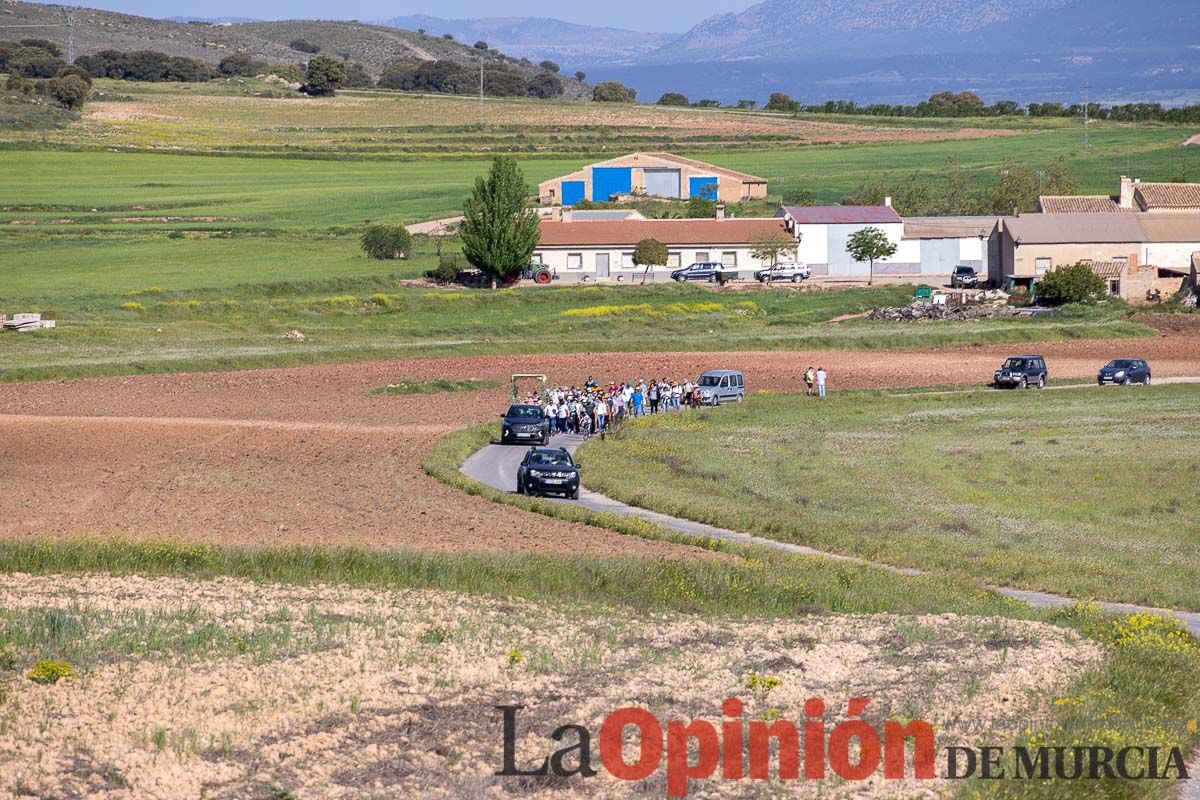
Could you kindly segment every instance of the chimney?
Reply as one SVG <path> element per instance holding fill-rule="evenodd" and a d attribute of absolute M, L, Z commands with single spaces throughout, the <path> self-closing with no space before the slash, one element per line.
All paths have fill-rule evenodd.
<path fill-rule="evenodd" d="M 1131 209 L 1133 205 L 1134 185 L 1135 182 L 1126 176 L 1120 176 L 1120 183 L 1119 206 L 1123 209 Z"/>
<path fill-rule="evenodd" d="M 888 207 L 892 207 L 892 197 L 890 196 L 885 196 L 884 201 L 884 205 Z"/>
<path fill-rule="evenodd" d="M 557 207 L 554 217 L 557 221 L 566 222 L 571 222 L 573 218 L 573 211 L 569 208 Z"/>
<path fill-rule="evenodd" d="M 725 220 L 725 207 L 724 203 L 717 203 L 715 207 L 715 218 L 718 220 Z"/>

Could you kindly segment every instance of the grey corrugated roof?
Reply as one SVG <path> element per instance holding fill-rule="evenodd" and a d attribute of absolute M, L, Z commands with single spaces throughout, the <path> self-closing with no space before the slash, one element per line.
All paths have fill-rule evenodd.
<path fill-rule="evenodd" d="M 1052 214 L 1042 213 L 1003 218 L 1003 224 L 1012 237 L 1026 244 L 1095 243 L 1126 243 L 1147 241 L 1146 236 L 1136 214 L 1086 213 L 1074 213 Z"/>
<path fill-rule="evenodd" d="M 1137 214 L 1138 219 L 1148 242 L 1161 242 L 1200 243 L 1200 213 L 1169 212 Z"/>

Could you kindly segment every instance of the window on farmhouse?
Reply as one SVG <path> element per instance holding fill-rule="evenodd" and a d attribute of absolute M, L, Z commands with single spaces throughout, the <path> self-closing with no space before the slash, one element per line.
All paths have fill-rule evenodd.
<path fill-rule="evenodd" d="M 1043 274 L 1050 270 L 1052 265 L 1052 261 L 1051 258 L 1045 257 L 1038 257 L 1035 264 L 1037 274 Z"/>
<path fill-rule="evenodd" d="M 722 265 L 726 267 L 737 267 L 737 255 L 736 251 L 727 251 L 722 253 L 721 260 Z"/>
<path fill-rule="evenodd" d="M 622 268 L 630 269 L 635 268 L 634 256 L 633 252 L 621 253 L 621 264 Z"/>
<path fill-rule="evenodd" d="M 695 262 L 700 263 L 709 262 L 709 251 L 696 251 L 695 256 Z"/>
<path fill-rule="evenodd" d="M 671 252 L 668 254 L 667 265 L 668 268 L 679 268 L 681 264 L 681 254 L 678 252 Z"/>
<path fill-rule="evenodd" d="M 567 269 L 582 269 L 582 253 L 567 253 Z"/>

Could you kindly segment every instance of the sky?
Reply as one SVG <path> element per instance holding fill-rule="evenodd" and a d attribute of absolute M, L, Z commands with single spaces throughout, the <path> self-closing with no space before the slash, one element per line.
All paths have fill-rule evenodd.
<path fill-rule="evenodd" d="M 716 13 L 743 10 L 755 0 L 671 0 L 606 0 L 602 3 L 577 3 L 554 5 L 538 0 L 426 0 L 422 2 L 393 3 L 382 0 L 344 0 L 332 6 L 325 0 L 103 0 L 72 0 L 80 5 L 125 13 L 161 18 L 177 16 L 220 17 L 228 16 L 267 19 L 306 18 L 376 20 L 411 14 L 427 14 L 449 19 L 503 16 L 548 16 L 573 22 L 660 32 L 684 32 L 701 20 Z"/>

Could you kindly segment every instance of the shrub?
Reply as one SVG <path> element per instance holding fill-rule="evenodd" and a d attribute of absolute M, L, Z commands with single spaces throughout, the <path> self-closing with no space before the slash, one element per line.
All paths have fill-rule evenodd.
<path fill-rule="evenodd" d="M 472 46 L 476 49 L 485 51 L 489 49 L 487 42 L 482 40 L 479 40 Z"/>
<path fill-rule="evenodd" d="M 81 109 L 91 90 L 91 82 L 73 73 L 61 74 L 49 80 L 47 84 L 47 92 L 54 101 L 65 108 L 73 110 Z"/>
<path fill-rule="evenodd" d="M 43 659 L 34 664 L 27 676 L 29 680 L 42 685 L 51 685 L 57 683 L 60 679 L 75 677 L 75 671 L 68 662 Z"/>
<path fill-rule="evenodd" d="M 219 62 L 218 68 L 221 73 L 228 76 L 236 76 L 251 77 L 258 74 L 261 65 L 255 62 L 248 53 L 237 53 L 226 57 Z"/>
<path fill-rule="evenodd" d="M 560 71 L 560 65 L 553 61 L 549 60 L 542 60 L 538 66 L 542 69 L 550 72 L 557 73 Z"/>
<path fill-rule="evenodd" d="M 448 41 L 452 41 L 455 39 L 454 38 L 453 34 L 448 33 L 444 33 L 442 38 Z"/>
<path fill-rule="evenodd" d="M 60 46 L 50 40 L 38 38 L 28 38 L 20 40 L 19 44 L 26 47 L 41 49 L 56 57 L 62 57 L 62 51 Z"/>
<path fill-rule="evenodd" d="M 702 108 L 720 108 L 720 101 L 715 99 L 706 98 L 699 100 L 696 104 L 696 106 Z"/>
<path fill-rule="evenodd" d="M 812 192 L 806 189 L 798 188 L 784 190 L 781 197 L 782 201 L 785 205 L 806 206 L 815 205 L 815 198 Z"/>
<path fill-rule="evenodd" d="M 586 73 L 581 70 L 580 71 L 576 71 L 574 75 L 577 80 L 581 82 L 586 79 Z"/>
<path fill-rule="evenodd" d="M 309 61 L 305 78 L 305 83 L 300 90 L 312 96 L 331 96 L 346 83 L 347 76 L 346 63 L 330 57 L 318 55 Z"/>
<path fill-rule="evenodd" d="M 785 93 L 780 92 L 776 92 L 771 94 L 763 109 L 777 111 L 798 111 L 800 108 L 800 104 Z"/>
<path fill-rule="evenodd" d="M 593 101 L 601 102 L 633 103 L 636 97 L 636 90 L 628 87 L 617 81 L 608 81 L 597 85 L 593 91 Z"/>
<path fill-rule="evenodd" d="M 367 227 L 361 237 L 361 247 L 370 257 L 383 260 L 400 259 L 405 257 L 412 243 L 412 236 L 403 226 L 376 224 Z"/>
<path fill-rule="evenodd" d="M 1093 299 L 1104 293 L 1106 288 L 1105 283 L 1087 264 L 1078 263 L 1073 265 L 1056 267 L 1046 273 L 1036 287 L 1037 296 L 1040 301 L 1052 305 L 1085 302 Z"/>
<path fill-rule="evenodd" d="M 535 98 L 549 99 L 561 95 L 563 90 L 562 80 L 555 75 L 542 73 L 535 76 L 528 81 L 528 95 Z"/>
<path fill-rule="evenodd" d="M 678 92 L 667 92 L 660 96 L 656 104 L 663 106 L 689 106 L 690 102 L 686 95 Z"/>
<path fill-rule="evenodd" d="M 361 64 L 348 62 L 346 65 L 346 77 L 343 85 L 350 88 L 364 88 L 372 86 L 373 82 L 365 67 Z"/>
<path fill-rule="evenodd" d="M 320 45 L 301 39 L 297 39 L 290 42 L 289 47 L 294 50 L 301 52 L 312 54 L 319 53 L 321 49 Z"/>
<path fill-rule="evenodd" d="M 438 265 L 432 269 L 427 271 L 426 276 L 434 280 L 439 283 L 447 283 L 452 282 L 456 279 L 458 271 L 458 266 L 457 259 L 454 255 L 448 254 L 441 254 Z"/>

